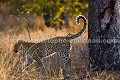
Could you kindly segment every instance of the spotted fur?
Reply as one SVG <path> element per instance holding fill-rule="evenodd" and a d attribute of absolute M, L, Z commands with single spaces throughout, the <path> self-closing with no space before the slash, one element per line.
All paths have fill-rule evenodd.
<path fill-rule="evenodd" d="M 26 61 L 30 61 L 31 62 L 26 62 L 25 66 L 26 66 L 30 65 L 33 60 L 36 60 L 40 66 L 41 65 L 43 66 L 41 66 L 43 70 L 44 73 L 46 69 L 45 68 L 43 64 L 43 59 L 47 58 L 57 53 L 60 56 L 62 63 L 63 66 L 62 66 L 64 78 L 66 80 L 68 77 L 69 79 L 70 73 L 70 66 L 71 68 L 70 63 L 71 65 L 70 61 L 69 54 L 68 54 L 71 47 L 70 40 L 73 39 L 77 38 L 78 37 L 85 31 L 86 27 L 86 18 L 83 16 L 77 16 L 76 19 L 76 24 L 79 24 L 79 19 L 83 19 L 84 23 L 84 25 L 81 31 L 76 34 L 69 34 L 66 36 L 57 37 L 47 40 L 37 43 L 32 43 L 28 44 L 29 46 L 29 47 L 26 45 L 25 44 L 27 43 L 21 42 L 16 43 L 14 47 L 14 51 L 16 52 L 20 51 L 22 46 L 26 46 L 27 48 L 28 49 L 24 51 L 26 51 L 25 54 L 26 56 L 27 54 Z M 24 47 L 23 48 L 24 50 Z"/>

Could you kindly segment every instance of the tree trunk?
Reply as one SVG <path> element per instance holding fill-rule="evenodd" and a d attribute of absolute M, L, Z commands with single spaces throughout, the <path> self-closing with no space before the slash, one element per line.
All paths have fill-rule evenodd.
<path fill-rule="evenodd" d="M 64 15 L 64 19 L 66 27 L 70 26 L 69 25 L 68 18 L 68 11 L 67 10 L 65 11 L 63 17 Z M 68 2 L 65 2 L 65 8 L 66 10 L 68 6 Z"/>
<path fill-rule="evenodd" d="M 114 70 L 120 69 L 120 43 L 119 45 L 120 37 L 120 19 L 120 8 L 119 3 L 120 5 L 120 0 L 90 0 L 89 3 L 89 21 L 88 36 L 90 57 L 90 63 L 92 64 L 93 68 L 96 68 L 100 70 L 106 69 L 111 70 L 111 69 Z"/>
<path fill-rule="evenodd" d="M 68 13 L 67 9 L 66 11 L 65 11 L 60 15 L 62 16 L 61 19 L 64 20 L 65 23 L 63 25 L 62 21 L 60 21 L 59 26 L 60 29 L 62 29 L 62 26 L 65 25 L 65 27 L 69 27 L 69 26 Z M 64 2 L 64 6 L 66 10 L 68 7 L 68 2 L 66 2 L 68 1 Z"/>

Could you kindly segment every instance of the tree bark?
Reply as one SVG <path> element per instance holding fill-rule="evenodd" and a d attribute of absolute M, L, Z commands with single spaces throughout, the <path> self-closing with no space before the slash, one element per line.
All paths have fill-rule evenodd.
<path fill-rule="evenodd" d="M 67 10 L 65 11 L 63 17 L 64 15 L 64 19 L 66 27 L 70 26 L 69 25 L 68 18 L 68 11 Z M 67 9 L 68 5 L 68 1 L 67 3 L 66 1 L 64 7 L 65 5 L 65 9 Z"/>
<path fill-rule="evenodd" d="M 120 39 L 120 8 L 119 3 L 120 5 L 120 0 L 90 0 L 89 3 L 89 15 L 88 13 L 89 20 L 88 37 L 90 57 L 90 63 L 92 64 L 93 68 L 96 68 L 100 70 L 106 69 L 111 70 L 111 69 L 114 70 L 120 69 L 120 43 L 119 45 Z"/>

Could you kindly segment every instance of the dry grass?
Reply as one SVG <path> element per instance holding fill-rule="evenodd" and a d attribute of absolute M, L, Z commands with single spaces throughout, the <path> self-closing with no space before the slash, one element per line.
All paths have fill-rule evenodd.
<path fill-rule="evenodd" d="M 31 39 L 31 41 L 25 28 L 20 26 L 23 26 L 23 21 L 16 20 L 16 18 L 14 17 L 10 17 L 10 16 L 3 13 L 5 15 L 0 14 L 0 29 L 4 32 L 0 32 L 0 54 L 0 80 L 48 80 L 61 80 L 62 76 L 62 70 L 60 67 L 61 65 L 59 57 L 56 55 L 53 56 L 44 60 L 44 63 L 47 69 L 47 74 L 45 75 L 39 74 L 36 70 L 35 66 L 35 62 L 33 63 L 28 67 L 24 69 L 22 69 L 22 63 L 23 57 L 20 55 L 14 53 L 13 50 L 13 46 L 17 40 L 22 40 L 30 42 L 38 42 L 51 38 L 59 36 L 64 36 L 68 34 L 69 33 L 75 33 L 79 31 L 82 27 L 78 27 L 79 26 L 75 25 L 75 19 L 69 19 L 70 24 L 70 28 L 68 29 L 56 30 L 52 28 L 46 28 L 43 20 L 40 16 L 33 20 L 35 21 L 34 30 L 30 31 Z M 68 53 L 70 53 L 71 63 L 72 69 L 71 67 L 71 72 L 72 74 L 75 78 L 75 80 L 78 80 L 79 77 L 83 75 L 88 66 L 89 62 L 89 55 L 87 43 L 81 43 L 81 41 L 87 41 L 87 31 L 89 30 L 86 30 L 86 32 L 78 38 L 74 40 L 71 41 L 72 45 L 72 50 Z M 90 74 L 89 78 L 86 78 L 86 80 L 119 80 L 120 78 L 119 72 L 114 72 L 102 71 L 104 72 L 100 73 L 95 72 Z M 61 70 L 57 71 L 58 67 Z M 10 28 L 9 30 L 9 27 L 12 27 L 12 29 Z M 44 30 L 43 32 L 40 30 Z M 82 26 L 84 24 L 80 25 Z M 59 71 L 59 76 L 58 74 Z"/>
<path fill-rule="evenodd" d="M 14 45 L 16 41 L 20 40 L 29 41 L 27 42 L 39 42 L 44 40 L 47 39 L 57 36 L 63 36 L 69 33 L 70 30 L 64 29 L 60 31 L 56 31 L 55 29 L 49 28 L 50 29 L 46 29 L 43 33 L 42 31 L 32 32 L 30 33 L 31 35 L 32 40 L 30 41 L 28 35 L 27 31 L 26 30 L 22 30 L 22 32 L 20 34 L 16 33 L 20 31 L 17 29 L 10 29 L 6 32 L 0 32 L 0 37 L 1 35 L 0 42 L 1 42 L 0 45 L 0 64 L 1 62 L 0 67 L 0 80 L 19 80 L 21 79 L 26 80 L 30 79 L 31 80 L 31 79 L 40 80 L 46 80 L 46 78 L 52 78 L 50 79 L 58 80 L 56 79 L 60 80 L 55 74 L 51 77 L 50 77 L 49 70 L 48 71 L 48 75 L 45 76 L 37 74 L 36 70 L 34 66 L 34 64 L 28 67 L 28 69 L 24 70 L 22 68 L 22 56 L 14 53 L 13 50 L 13 45 Z M 50 63 L 47 65 L 46 66 L 48 69 L 52 67 L 50 65 L 52 64 L 49 62 L 58 58 L 51 57 L 53 58 L 50 58 L 44 61 L 47 63 Z M 75 53 L 74 49 L 72 53 L 72 50 L 70 53 L 72 54 L 73 53 L 74 54 Z M 62 71 L 61 73 L 60 71 L 61 74 L 58 76 L 62 77 Z M 84 35 L 81 36 L 84 37 Z M 75 47 L 75 46 L 76 45 L 72 46 Z M 74 57 L 76 56 L 71 56 Z M 73 64 L 76 65 L 78 64 Z M 78 48 L 80 48 L 79 46 Z M 79 51 L 78 52 L 79 54 Z M 53 70 L 53 67 L 52 68 Z"/>
<path fill-rule="evenodd" d="M 30 41 L 28 35 L 27 31 L 25 30 L 24 30 L 19 34 L 16 33 L 18 30 L 13 29 L 9 30 L 6 32 L 1 32 L 0 35 L 1 36 L 0 41 L 1 42 L 0 45 L 0 80 L 22 80 L 20 79 L 27 80 L 48 80 L 46 79 L 53 80 L 62 80 L 59 78 L 62 78 L 62 71 L 60 70 L 61 75 L 60 73 L 59 77 L 58 77 L 55 72 L 51 78 L 50 72 L 49 70 L 54 68 L 54 66 L 55 65 L 57 65 L 56 63 L 53 65 L 54 64 L 50 63 L 52 61 L 56 59 L 55 56 L 46 60 L 45 59 L 46 66 L 48 70 L 48 74 L 44 76 L 37 73 L 35 68 L 34 63 L 30 65 L 27 69 L 22 69 L 22 56 L 20 55 L 15 54 L 13 51 L 13 46 L 15 42 L 22 39 L 23 40 L 30 42 L 38 42 L 57 36 L 63 36 L 69 33 L 71 31 L 66 29 L 65 29 L 57 31 L 51 28 L 48 29 L 47 28 L 44 32 L 40 31 L 35 32 L 31 32 L 31 36 L 32 40 Z M 83 43 L 77 43 L 73 42 L 72 45 L 73 47 L 71 51 L 70 50 L 70 55 L 72 63 L 71 66 L 72 64 L 71 72 L 72 74 L 76 79 L 82 75 L 87 68 L 87 66 L 89 62 L 88 55 L 88 51 L 87 44 Z M 94 72 L 94 75 L 91 75 L 90 78 L 86 78 L 86 80 L 119 80 L 119 74 L 118 74 L 114 72 L 109 72 L 105 71 L 99 74 L 96 72 Z M 87 32 L 80 37 L 74 40 L 87 40 Z M 52 65 L 53 67 L 51 67 Z"/>
<path fill-rule="evenodd" d="M 19 26 L 23 26 L 20 21 L 17 21 L 13 16 L 12 20 L 11 18 L 8 14 L 4 15 L 1 16 L 1 13 L 0 16 L 0 29 L 5 31 L 2 32 L 1 30 L 0 35 L 0 57 L 0 80 L 61 80 L 62 76 L 62 69 L 59 70 L 60 74 L 58 75 L 56 74 L 57 72 L 55 68 L 58 68 L 59 66 L 57 62 L 59 62 L 59 57 L 58 59 L 57 55 L 51 57 L 45 60 L 44 61 L 45 65 L 47 69 L 48 74 L 44 75 L 38 74 L 34 65 L 36 63 L 33 63 L 28 67 L 26 69 L 22 69 L 22 61 L 23 57 L 20 55 L 14 53 L 13 50 L 13 46 L 17 40 L 22 40 L 30 42 L 38 42 L 51 38 L 59 36 L 64 36 L 68 34 L 69 33 L 74 33 L 78 32 L 81 28 L 82 27 L 75 26 L 75 22 L 73 20 L 75 19 L 69 19 L 70 21 L 70 29 L 64 29 L 56 31 L 55 29 L 51 28 L 46 28 L 44 24 L 44 21 L 40 21 L 42 20 L 41 16 L 36 19 L 35 20 L 34 31 L 32 31 L 30 32 L 31 38 L 33 40 L 30 40 L 27 32 L 25 28 L 23 27 L 22 28 Z M 74 78 L 75 76 L 75 80 L 78 80 L 79 77 L 83 75 L 88 66 L 89 62 L 89 54 L 87 43 L 80 43 L 80 41 L 86 41 L 88 36 L 87 35 L 87 29 L 86 32 L 78 38 L 74 40 L 71 41 L 72 45 L 72 50 L 68 53 L 70 53 L 71 63 L 71 73 Z M 120 78 L 119 72 L 112 72 L 104 71 L 101 73 L 93 72 L 89 77 L 84 80 L 119 80 Z M 44 32 L 43 32 L 38 29 L 44 29 Z M 53 73 L 51 76 L 50 72 L 53 71 Z M 11 27 L 14 29 L 9 29 L 9 27 Z M 6 30 L 4 29 L 7 28 Z"/>

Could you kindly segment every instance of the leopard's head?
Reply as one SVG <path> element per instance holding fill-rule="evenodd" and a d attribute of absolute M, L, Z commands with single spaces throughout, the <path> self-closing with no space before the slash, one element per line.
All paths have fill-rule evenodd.
<path fill-rule="evenodd" d="M 23 45 L 25 42 L 26 41 L 19 40 L 19 41 L 15 43 L 14 48 L 14 52 L 17 53 L 21 50 L 22 50 Z"/>

